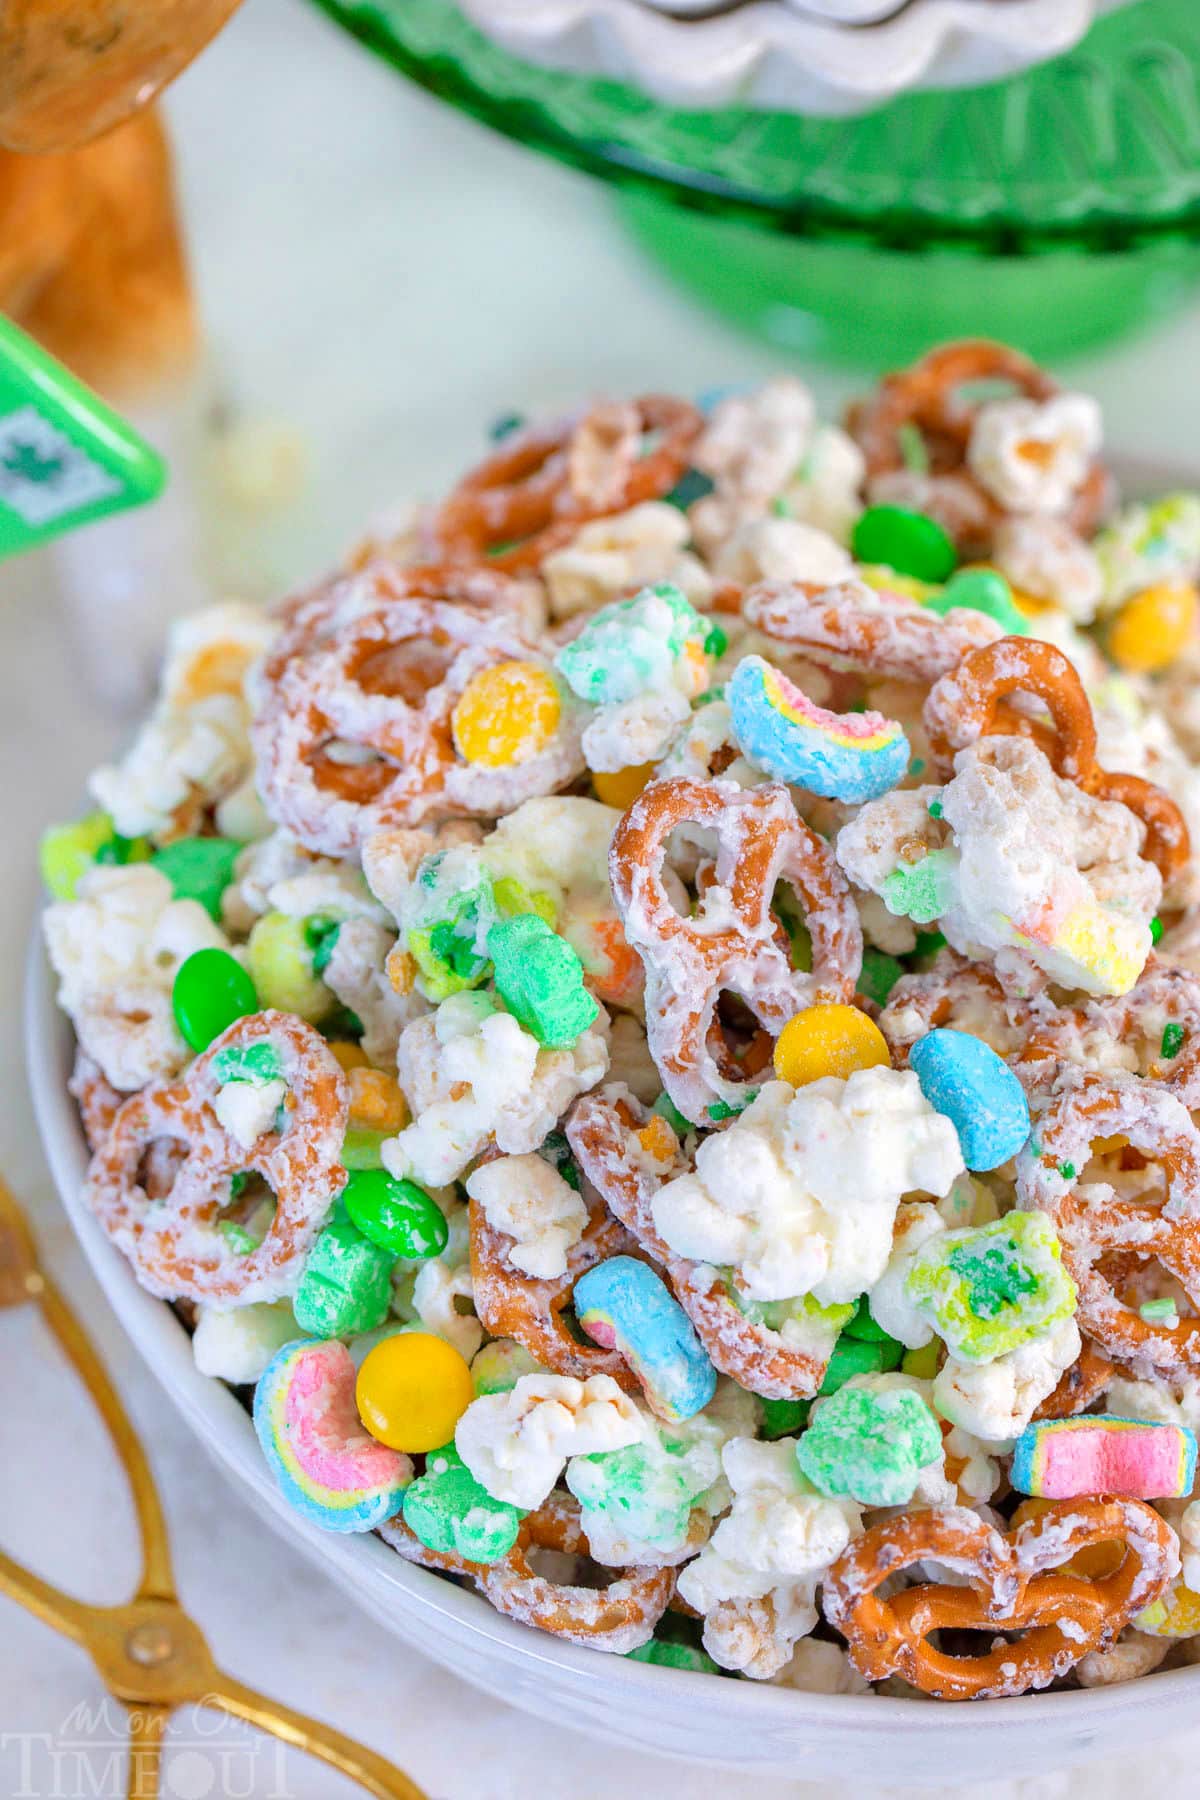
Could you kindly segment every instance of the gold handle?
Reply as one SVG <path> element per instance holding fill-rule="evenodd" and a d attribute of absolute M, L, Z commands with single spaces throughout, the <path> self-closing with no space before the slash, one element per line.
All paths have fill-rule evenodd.
<path fill-rule="evenodd" d="M 216 1667 L 201 1629 L 177 1601 L 165 1517 L 145 1452 L 105 1367 L 75 1313 L 42 1268 L 30 1228 L 8 1185 L 0 1176 L 0 1307 L 36 1303 L 99 1410 L 126 1472 L 135 1507 L 142 1548 L 142 1574 L 134 1598 L 124 1605 L 98 1608 L 75 1599 L 0 1551 L 0 1591 L 89 1652 L 106 1687 L 129 1710 L 130 1730 L 127 1793 L 129 1800 L 149 1800 L 158 1793 L 162 1740 L 171 1711 L 185 1703 L 215 1707 L 329 1764 L 381 1800 L 428 1800 L 424 1792 L 390 1762 L 331 1727 L 253 1690 Z"/>

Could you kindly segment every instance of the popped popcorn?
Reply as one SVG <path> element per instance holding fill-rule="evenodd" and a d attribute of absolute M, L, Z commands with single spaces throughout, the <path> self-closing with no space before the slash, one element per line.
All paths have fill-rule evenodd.
<path fill-rule="evenodd" d="M 599 1375 L 585 1381 L 552 1375 L 522 1375 L 510 1391 L 477 1398 L 460 1417 L 454 1445 L 475 1478 L 495 1498 L 531 1510 L 548 1496 L 569 1457 L 616 1450 L 639 1441 L 648 1429 L 640 1411 L 609 1376 Z"/>
<path fill-rule="evenodd" d="M 582 1235 L 588 1213 L 577 1192 L 540 1156 L 528 1153 L 502 1157 L 478 1167 L 467 1179 L 465 1186 L 470 1197 L 480 1203 L 490 1224 L 515 1240 L 507 1255 L 511 1265 L 540 1280 L 560 1276 L 566 1272 L 568 1253 Z"/>

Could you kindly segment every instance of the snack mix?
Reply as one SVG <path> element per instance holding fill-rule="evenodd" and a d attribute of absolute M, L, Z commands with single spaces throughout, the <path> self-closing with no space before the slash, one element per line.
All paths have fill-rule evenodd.
<path fill-rule="evenodd" d="M 158 704 L 123 758 L 91 778 L 98 811 L 45 836 L 46 941 L 78 1047 L 72 1084 L 92 1152 L 86 1203 L 146 1289 L 177 1307 L 202 1372 L 241 1389 L 279 1488 L 306 1522 L 337 1532 L 377 1531 L 400 1556 L 469 1584 L 508 1618 L 635 1660 L 834 1693 L 990 1698 L 1058 1685 L 1097 1686 L 1200 1659 L 1200 1500 L 1192 1501 L 1200 1391 L 1200 872 L 1188 842 L 1200 829 L 1200 495 L 1121 502 L 1104 464 L 1098 408 L 1008 349 L 975 341 L 940 348 L 826 426 L 794 377 L 697 406 L 661 396 L 598 405 L 550 428 L 503 421 L 487 457 L 441 502 L 380 528 L 327 580 L 268 613 L 227 603 L 173 628 Z"/>

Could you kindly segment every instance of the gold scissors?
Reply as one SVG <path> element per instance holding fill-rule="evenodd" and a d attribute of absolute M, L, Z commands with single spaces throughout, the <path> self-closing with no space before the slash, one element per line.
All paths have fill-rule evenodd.
<path fill-rule="evenodd" d="M 202 1631 L 178 1601 L 164 1514 L 146 1455 L 100 1357 L 68 1303 L 41 1266 L 32 1232 L 7 1183 L 0 1176 L 0 1308 L 35 1303 L 93 1399 L 125 1469 L 134 1503 L 142 1547 L 142 1573 L 131 1601 L 111 1608 L 87 1604 L 56 1588 L 0 1550 L 0 1591 L 88 1651 L 108 1691 L 125 1706 L 130 1720 L 127 1800 L 152 1800 L 158 1794 L 162 1738 L 171 1713 L 180 1706 L 201 1705 L 226 1712 L 326 1762 L 381 1800 L 428 1800 L 428 1796 L 390 1762 L 327 1725 L 291 1709 L 236 1680 L 216 1666 Z"/>

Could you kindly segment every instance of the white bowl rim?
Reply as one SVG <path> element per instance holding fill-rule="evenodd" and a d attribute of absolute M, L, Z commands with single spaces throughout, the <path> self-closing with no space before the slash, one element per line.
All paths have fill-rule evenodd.
<path fill-rule="evenodd" d="M 38 1128 L 56 1186 L 89 1265 L 137 1351 L 212 1456 L 245 1488 L 260 1512 L 318 1566 L 337 1565 L 351 1593 L 376 1579 L 396 1600 L 453 1620 L 460 1630 L 485 1639 L 505 1656 L 602 1681 L 607 1690 L 627 1685 L 675 1699 L 687 1691 L 695 1695 L 695 1674 L 607 1655 L 598 1669 L 596 1653 L 510 1621 L 472 1592 L 403 1559 L 373 1534 L 342 1535 L 322 1531 L 298 1515 L 277 1489 L 259 1449 L 249 1415 L 226 1385 L 196 1370 L 186 1330 L 168 1306 L 140 1289 L 127 1263 L 83 1206 L 81 1188 L 88 1157 L 76 1106 L 65 1085 L 74 1041 L 67 1018 L 58 1011 L 39 926 L 35 924 L 26 971 L 25 1037 L 30 1085 Z M 961 1722 L 961 1708 L 884 1695 L 829 1695 L 746 1680 L 738 1683 L 738 1707 L 749 1730 L 758 1719 L 795 1726 L 925 1730 L 949 1712 Z M 1036 1712 L 1038 1725 L 1086 1728 L 1088 1708 L 1111 1719 L 1114 1705 L 1133 1712 L 1140 1680 L 1119 1687 L 1063 1691 L 992 1700 L 971 1708 L 972 1732 L 1002 1733 L 1019 1718 L 1028 1726 Z M 1186 1668 L 1152 1676 L 1157 1701 L 1200 1680 L 1200 1669 Z"/>

